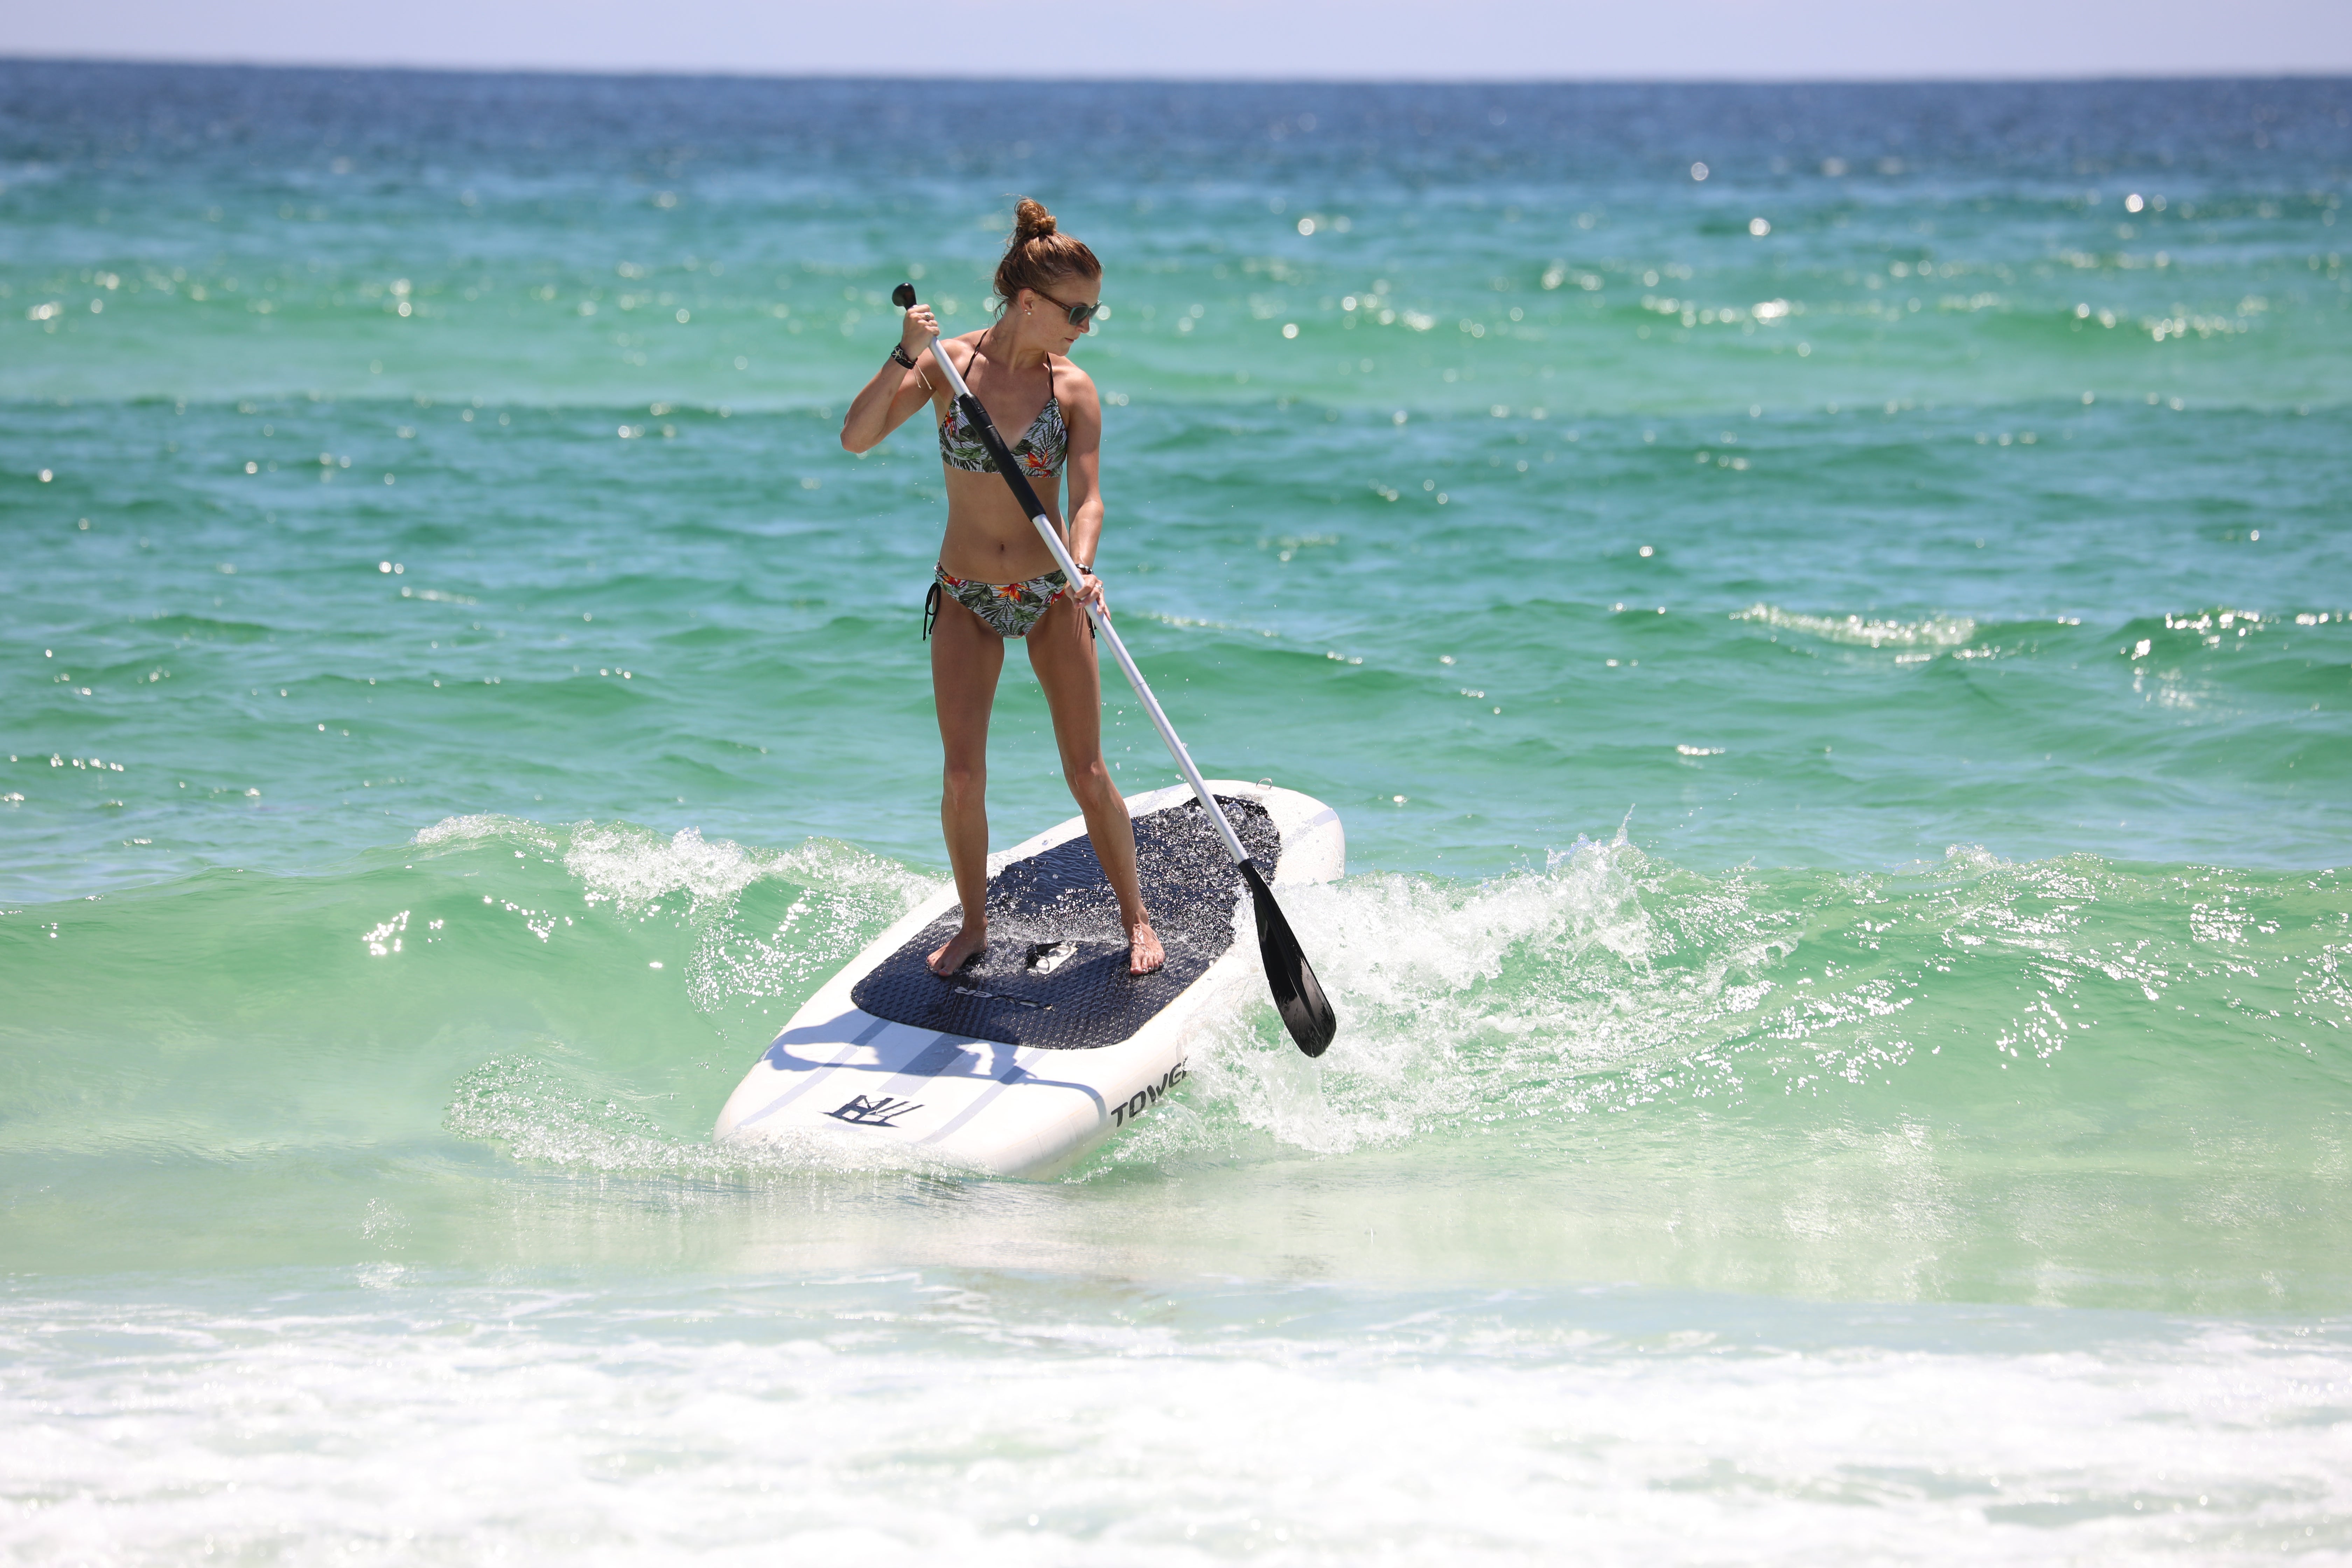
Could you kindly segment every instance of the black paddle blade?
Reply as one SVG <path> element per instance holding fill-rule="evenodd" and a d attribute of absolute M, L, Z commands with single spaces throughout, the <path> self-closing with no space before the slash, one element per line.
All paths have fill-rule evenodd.
<path fill-rule="evenodd" d="M 902 309 L 912 308 L 917 302 L 917 294 L 911 283 L 903 282 L 894 289 L 891 297 L 894 304 Z"/>
<path fill-rule="evenodd" d="M 1273 998 L 1287 1029 L 1301 1052 L 1311 1058 L 1322 1055 L 1337 1034 L 1337 1018 L 1287 921 L 1255 863 L 1245 858 L 1238 865 L 1250 888 L 1255 905 L 1261 953 Z"/>

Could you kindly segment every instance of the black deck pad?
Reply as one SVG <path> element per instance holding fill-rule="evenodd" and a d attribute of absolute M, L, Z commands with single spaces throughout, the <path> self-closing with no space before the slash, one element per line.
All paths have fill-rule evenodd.
<path fill-rule="evenodd" d="M 961 904 L 930 924 L 861 979 L 852 992 L 854 1005 L 874 1017 L 978 1039 L 1055 1049 L 1094 1048 L 1125 1040 L 1207 971 L 1233 942 L 1242 879 L 1196 799 L 1134 820 L 1141 891 L 1167 957 L 1162 970 L 1139 978 L 1127 973 L 1127 942 L 1116 902 L 1089 839 L 1085 835 L 1007 867 L 989 883 L 989 948 L 979 960 L 946 980 L 930 973 L 926 958 L 961 929 Z M 1272 879 L 1280 852 L 1279 837 L 1265 809 L 1255 800 L 1217 797 L 1262 873 Z"/>

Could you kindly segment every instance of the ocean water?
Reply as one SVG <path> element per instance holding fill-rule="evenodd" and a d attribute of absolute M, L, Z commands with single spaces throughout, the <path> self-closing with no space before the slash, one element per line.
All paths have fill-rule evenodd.
<path fill-rule="evenodd" d="M 2352 82 L 1824 88 L 980 85 L 324 73 L 0 63 L 0 1549 L 22 1562 L 1479 1563 L 2346 1560 L 2352 1545 Z M 803 996 L 942 877 L 919 605 L 940 522 L 936 460 L 917 429 L 853 459 L 836 421 L 892 339 L 899 279 L 975 327 L 1013 192 L 1039 195 L 1106 259 L 1108 315 L 1079 353 L 1107 395 L 1105 573 L 1124 632 L 1204 768 L 1308 790 L 1345 817 L 1350 875 L 1285 900 L 1343 1019 L 1328 1057 L 1300 1059 L 1263 1004 L 1220 1021 L 1182 1095 L 1058 1183 L 796 1163 L 708 1141 L 723 1097 Z M 1016 658 L 997 711 L 992 804 L 1000 845 L 1070 815 L 1039 696 Z M 1174 777 L 1133 700 L 1111 692 L 1108 749 L 1136 790 Z"/>

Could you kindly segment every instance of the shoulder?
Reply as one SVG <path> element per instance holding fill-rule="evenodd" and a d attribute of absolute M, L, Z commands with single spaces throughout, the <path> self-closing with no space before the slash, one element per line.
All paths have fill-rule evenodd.
<path fill-rule="evenodd" d="M 1063 356 L 1055 356 L 1051 360 L 1055 395 L 1067 409 L 1082 408 L 1091 413 L 1099 413 L 1099 399 L 1096 385 L 1091 377 L 1072 360 Z"/>
<path fill-rule="evenodd" d="M 976 331 L 951 338 L 937 339 L 937 348 L 943 353 L 959 349 L 961 353 L 949 353 L 950 359 L 960 370 L 970 363 L 982 332 Z"/>

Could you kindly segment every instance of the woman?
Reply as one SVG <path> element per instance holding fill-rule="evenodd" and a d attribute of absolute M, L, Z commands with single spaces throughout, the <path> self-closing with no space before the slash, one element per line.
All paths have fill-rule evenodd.
<path fill-rule="evenodd" d="M 840 439 L 850 452 L 868 451 L 928 402 L 936 419 L 950 512 L 931 591 L 931 668 L 945 759 L 941 821 L 963 914 L 961 931 L 929 957 L 933 972 L 948 976 L 985 951 L 987 827 L 984 796 L 988 721 L 1009 637 L 1022 639 L 1049 705 L 1064 773 L 1118 901 L 1133 974 L 1160 969 L 1164 956 L 1140 898 L 1132 825 L 1100 752 L 1100 676 L 1084 605 L 1108 605 L 1093 570 L 1104 514 L 1097 485 L 1100 409 L 1094 383 L 1066 356 L 1098 309 L 1102 268 L 1088 247 L 1063 233 L 1042 204 L 1024 198 L 993 284 L 1003 312 L 991 327 L 940 344 L 1002 433 L 1021 432 L 1010 447 L 1058 529 L 1060 477 L 1066 461 L 1070 521 L 1063 535 L 1081 578 L 1070 584 L 958 408 L 928 346 L 940 329 L 928 306 L 907 310 L 900 343 L 849 407 Z"/>

